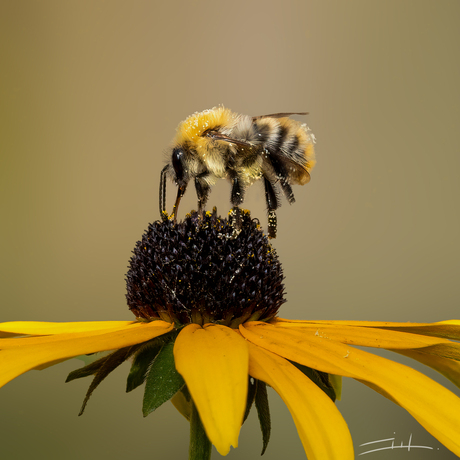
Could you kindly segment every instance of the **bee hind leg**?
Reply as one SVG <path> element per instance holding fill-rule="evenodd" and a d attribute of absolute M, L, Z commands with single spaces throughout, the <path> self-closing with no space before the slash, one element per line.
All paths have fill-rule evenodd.
<path fill-rule="evenodd" d="M 288 181 L 288 175 L 285 167 L 283 164 L 275 154 L 271 154 L 269 160 L 270 163 L 276 175 L 276 177 L 279 181 L 281 187 L 289 203 L 289 204 L 293 204 L 295 201 L 293 190 Z"/>
<path fill-rule="evenodd" d="M 265 195 L 266 199 L 268 218 L 268 238 L 272 239 L 276 238 L 277 224 L 276 210 L 279 206 L 277 195 L 272 183 L 265 177 L 264 178 Z"/>

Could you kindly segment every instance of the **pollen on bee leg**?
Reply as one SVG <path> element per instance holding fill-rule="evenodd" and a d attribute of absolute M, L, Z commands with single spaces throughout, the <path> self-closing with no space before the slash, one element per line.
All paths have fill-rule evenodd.
<path fill-rule="evenodd" d="M 239 234 L 241 232 L 242 222 L 241 209 L 237 206 L 236 206 L 229 211 L 229 223 L 233 229 L 233 231 L 231 235 L 231 238 L 236 238 Z"/>
<path fill-rule="evenodd" d="M 268 213 L 268 238 L 271 239 L 276 238 L 277 222 L 276 212 L 273 210 L 269 210 Z"/>
<path fill-rule="evenodd" d="M 168 214 L 168 212 L 164 210 L 161 213 L 161 220 L 164 221 L 169 221 L 167 220 L 173 219 L 173 215 Z"/>

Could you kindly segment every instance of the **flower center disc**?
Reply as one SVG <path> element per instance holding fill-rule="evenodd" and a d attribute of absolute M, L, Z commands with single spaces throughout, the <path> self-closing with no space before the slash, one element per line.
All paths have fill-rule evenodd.
<path fill-rule="evenodd" d="M 275 316 L 280 306 L 285 302 L 282 267 L 274 250 L 255 219 L 251 219 L 249 212 L 243 211 L 241 217 L 241 230 L 236 236 L 232 219 L 220 218 L 215 210 L 208 212 L 201 219 L 195 211 L 178 224 L 168 219 L 151 223 L 140 241 L 136 244 L 126 277 L 128 306 L 137 317 L 146 320 L 161 319 L 181 324 L 214 322 L 234 327 L 247 320 L 267 321 Z"/>

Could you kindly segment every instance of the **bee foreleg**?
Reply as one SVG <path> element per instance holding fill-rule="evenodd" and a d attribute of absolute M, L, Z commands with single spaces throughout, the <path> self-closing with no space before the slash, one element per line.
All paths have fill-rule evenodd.
<path fill-rule="evenodd" d="M 159 202 L 160 216 L 163 218 L 166 212 L 166 173 L 169 168 L 169 165 L 166 165 L 162 170 L 160 176 L 159 197 Z"/>
<path fill-rule="evenodd" d="M 173 209 L 172 215 L 174 218 L 174 222 L 176 222 L 177 218 L 178 208 L 180 201 L 185 192 L 187 185 L 187 184 L 179 186 L 178 185 L 178 190 L 176 200 Z"/>

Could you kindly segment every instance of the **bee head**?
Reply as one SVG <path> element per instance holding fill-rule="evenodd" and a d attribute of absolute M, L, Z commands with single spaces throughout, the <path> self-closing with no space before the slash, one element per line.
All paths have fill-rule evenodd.
<path fill-rule="evenodd" d="M 176 183 L 179 187 L 186 186 L 187 181 L 186 174 L 185 161 L 186 153 L 182 147 L 174 147 L 172 151 L 171 162 L 172 168 L 174 172 L 174 179 Z"/>

